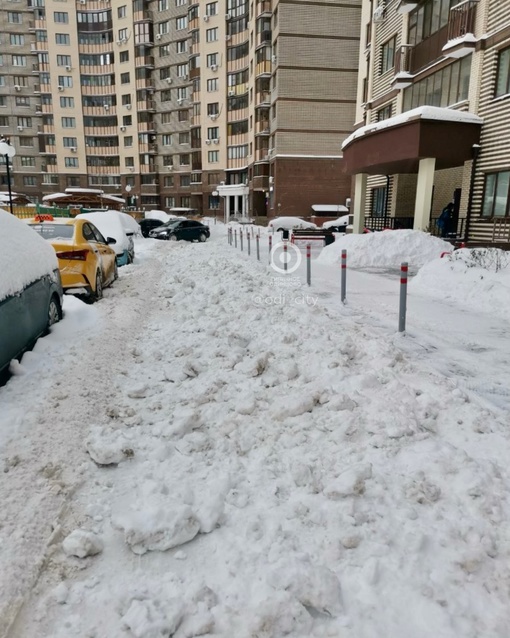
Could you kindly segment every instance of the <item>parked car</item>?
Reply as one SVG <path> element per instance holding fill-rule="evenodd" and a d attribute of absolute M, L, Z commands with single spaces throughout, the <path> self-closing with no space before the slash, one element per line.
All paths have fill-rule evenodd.
<path fill-rule="evenodd" d="M 322 228 L 327 229 L 333 232 L 338 232 L 345 233 L 349 222 L 349 215 L 345 215 L 334 220 L 327 221 L 323 223 Z"/>
<path fill-rule="evenodd" d="M 20 356 L 35 343 L 38 338 L 46 333 L 52 325 L 62 319 L 62 309 L 63 293 L 57 258 L 52 247 L 29 228 L 25 223 L 1 209 L 0 212 L 0 373 L 9 366 L 10 361 Z"/>
<path fill-rule="evenodd" d="M 126 214 L 113 210 L 90 213 L 81 213 L 76 216 L 76 219 L 85 219 L 93 223 L 104 236 L 112 237 L 116 240 L 113 246 L 116 254 L 117 264 L 120 267 L 132 263 L 135 255 L 135 251 L 133 238 L 134 234 L 133 230 L 127 227 L 127 223 L 123 218 Z"/>
<path fill-rule="evenodd" d="M 165 223 L 159 219 L 144 218 L 139 223 L 143 237 L 149 237 L 150 231 L 160 227 Z"/>
<path fill-rule="evenodd" d="M 181 240 L 205 242 L 210 236 L 210 229 L 205 225 L 195 220 L 172 220 L 149 232 L 149 236 L 157 239 L 172 240 L 174 241 Z"/>
<path fill-rule="evenodd" d="M 288 216 L 290 217 L 278 217 L 271 220 L 268 224 L 268 229 L 273 229 L 279 232 L 286 230 L 299 229 L 316 229 L 318 228 L 316 224 L 306 221 L 300 218 L 296 217 Z"/>
<path fill-rule="evenodd" d="M 74 219 L 61 218 L 54 220 L 49 216 L 42 215 L 27 221 L 29 225 L 43 237 L 51 243 L 57 255 L 62 284 L 65 293 L 74 294 L 82 297 L 91 302 L 101 299 L 103 295 L 103 289 L 112 283 L 118 277 L 116 254 L 109 244 L 115 245 L 116 240 L 112 237 L 104 237 L 94 224 L 84 218 Z"/>

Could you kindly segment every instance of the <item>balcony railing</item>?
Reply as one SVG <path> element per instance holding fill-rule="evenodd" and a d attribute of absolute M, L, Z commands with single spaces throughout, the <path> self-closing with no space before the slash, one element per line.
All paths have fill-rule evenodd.
<path fill-rule="evenodd" d="M 155 64 L 155 61 L 154 56 L 142 56 L 144 57 L 139 57 L 135 58 L 135 66 L 138 67 L 142 67 L 144 66 L 153 68 Z"/>
<path fill-rule="evenodd" d="M 412 62 L 412 48 L 408 46 L 401 46 L 396 50 L 395 54 L 394 65 L 395 75 L 402 73 L 410 73 Z"/>
<path fill-rule="evenodd" d="M 448 40 L 452 40 L 463 36 L 469 33 L 474 33 L 476 16 L 476 7 L 478 3 L 478 0 L 464 0 L 464 1 L 450 9 L 448 27 Z"/>
<path fill-rule="evenodd" d="M 256 13 L 257 17 L 258 17 L 265 13 L 272 13 L 271 2 L 268 0 L 262 0 L 262 1 L 256 3 Z"/>

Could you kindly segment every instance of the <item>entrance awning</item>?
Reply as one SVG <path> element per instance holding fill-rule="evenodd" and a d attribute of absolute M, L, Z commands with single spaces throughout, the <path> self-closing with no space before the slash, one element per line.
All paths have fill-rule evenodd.
<path fill-rule="evenodd" d="M 359 128 L 345 140 L 342 146 L 346 171 L 350 174 L 365 173 L 375 175 L 388 175 L 402 173 L 417 173 L 420 159 L 435 158 L 437 170 L 460 166 L 466 161 L 472 159 L 472 146 L 479 143 L 482 119 L 474 114 L 445 108 L 423 106 L 382 121 Z"/>
<path fill-rule="evenodd" d="M 328 215 L 340 213 L 348 213 L 349 209 L 344 205 L 332 204 L 315 204 L 311 206 L 311 207 L 315 214 L 322 215 Z"/>

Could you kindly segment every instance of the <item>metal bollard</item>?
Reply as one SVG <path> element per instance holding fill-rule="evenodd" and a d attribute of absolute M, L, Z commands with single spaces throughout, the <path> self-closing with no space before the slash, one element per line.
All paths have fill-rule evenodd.
<path fill-rule="evenodd" d="M 237 248 L 237 230 L 238 229 L 234 230 L 234 236 L 235 244 L 235 248 Z"/>
<path fill-rule="evenodd" d="M 341 299 L 342 303 L 345 303 L 346 295 L 346 283 L 347 261 L 347 252 L 344 248 L 341 253 Z"/>
<path fill-rule="evenodd" d="M 307 244 L 306 248 L 307 266 L 307 283 L 309 287 L 311 284 L 311 244 Z"/>
<path fill-rule="evenodd" d="M 269 263 L 271 266 L 271 261 L 272 243 L 272 237 L 270 234 L 268 238 L 269 240 Z"/>
<path fill-rule="evenodd" d="M 240 229 L 240 248 L 242 252 L 243 250 L 243 231 L 244 230 Z"/>
<path fill-rule="evenodd" d="M 256 246 L 257 256 L 257 260 L 260 261 L 260 237 L 258 234 L 256 237 Z"/>
<path fill-rule="evenodd" d="M 248 254 L 250 257 L 251 253 L 251 237 L 249 232 L 247 232 L 247 244 Z"/>
<path fill-rule="evenodd" d="M 284 242 L 283 250 L 284 260 L 284 271 L 287 272 L 288 268 L 287 263 L 288 247 L 286 242 Z"/>
<path fill-rule="evenodd" d="M 399 326 L 398 328 L 399 332 L 404 332 L 406 325 L 407 294 L 408 270 L 408 262 L 402 262 L 401 265 L 400 292 L 399 315 Z"/>

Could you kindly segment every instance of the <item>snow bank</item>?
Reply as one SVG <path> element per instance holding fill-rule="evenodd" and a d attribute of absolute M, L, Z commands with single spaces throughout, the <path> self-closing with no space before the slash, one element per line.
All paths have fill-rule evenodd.
<path fill-rule="evenodd" d="M 463 249 L 455 251 L 442 259 L 433 261 L 422 267 L 410 283 L 410 291 L 463 304 L 477 310 L 494 312 L 505 318 L 510 317 L 510 254 L 498 249 Z"/>
<path fill-rule="evenodd" d="M 439 258 L 443 252 L 452 250 L 451 244 L 422 231 L 408 230 L 388 230 L 386 231 L 363 234 L 353 234 L 337 237 L 334 243 L 324 248 L 317 260 L 320 263 L 330 265 L 341 262 L 341 250 L 346 248 L 348 266 L 360 268 L 365 267 L 399 267 L 401 262 L 408 261 L 410 267 L 419 267 L 430 261 Z"/>
<path fill-rule="evenodd" d="M 51 244 L 41 237 L 32 229 L 19 219 L 0 209 L 0 301 L 24 288 L 42 276 L 50 273 L 59 267 L 55 252 Z"/>

